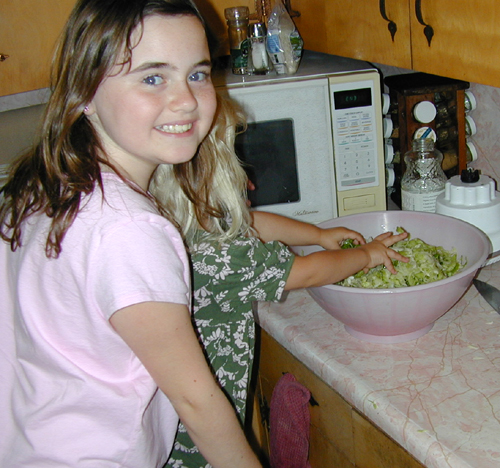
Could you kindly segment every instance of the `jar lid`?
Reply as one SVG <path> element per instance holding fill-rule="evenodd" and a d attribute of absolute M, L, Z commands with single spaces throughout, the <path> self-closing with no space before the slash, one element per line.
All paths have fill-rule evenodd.
<path fill-rule="evenodd" d="M 383 120 L 383 132 L 384 138 L 390 138 L 393 132 L 394 128 L 394 126 L 391 118 L 386 116 Z"/>
<path fill-rule="evenodd" d="M 383 114 L 387 114 L 389 112 L 390 106 L 390 98 L 389 94 L 386 93 L 382 93 L 382 112 Z"/>
<path fill-rule="evenodd" d="M 476 161 L 478 158 L 478 153 L 476 147 L 472 141 L 467 141 L 466 143 L 466 147 L 469 158 L 470 156 L 470 161 Z"/>
<path fill-rule="evenodd" d="M 477 103 L 476 99 L 474 95 L 471 91 L 467 90 L 466 92 L 465 90 L 465 111 L 468 112 L 473 110 L 477 108 Z"/>
<path fill-rule="evenodd" d="M 433 121 L 436 116 L 437 111 L 435 105 L 430 101 L 421 101 L 414 106 L 413 110 L 413 114 L 415 118 L 418 122 L 425 123 L 429 123 Z"/>
<path fill-rule="evenodd" d="M 466 116 L 465 118 L 465 122 L 466 134 L 470 136 L 473 135 L 475 135 L 477 131 L 477 127 L 474 121 L 471 116 Z"/>
<path fill-rule="evenodd" d="M 386 166 L 385 170 L 386 178 L 386 187 L 389 188 L 394 186 L 395 180 L 395 172 L 393 168 L 389 166 Z"/>
<path fill-rule="evenodd" d="M 250 26 L 249 36 L 252 37 L 258 38 L 265 37 L 266 35 L 266 28 L 264 24 L 262 23 L 252 23 Z"/>
<path fill-rule="evenodd" d="M 392 163 L 394 156 L 394 148 L 392 144 L 386 143 L 385 146 L 385 163 L 388 164 Z"/>
<path fill-rule="evenodd" d="M 437 137 L 435 131 L 430 127 L 419 127 L 414 134 L 413 139 L 415 140 L 423 138 L 429 138 L 436 142 Z"/>

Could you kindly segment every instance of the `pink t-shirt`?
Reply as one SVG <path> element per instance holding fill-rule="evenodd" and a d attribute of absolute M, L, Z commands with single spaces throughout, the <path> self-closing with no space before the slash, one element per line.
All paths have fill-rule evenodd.
<path fill-rule="evenodd" d="M 82 201 L 82 210 L 64 238 L 62 253 L 58 259 L 48 259 L 45 254 L 45 241 L 50 220 L 45 216 L 33 216 L 24 229 L 22 247 L 12 253 L 8 244 L 0 241 L 0 467 L 100 467 L 126 467 L 135 468 L 160 467 L 166 461 L 173 443 L 178 417 L 169 401 L 156 385 L 141 363 L 108 322 L 112 314 L 123 307 L 146 301 L 157 301 L 189 304 L 190 295 L 188 262 L 181 237 L 172 224 L 159 214 L 151 202 L 111 174 L 103 174 L 105 202 L 99 189 Z"/>

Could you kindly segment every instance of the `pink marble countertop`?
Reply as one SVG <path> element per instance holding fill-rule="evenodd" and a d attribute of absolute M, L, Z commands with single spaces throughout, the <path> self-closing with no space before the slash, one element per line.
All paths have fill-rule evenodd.
<path fill-rule="evenodd" d="M 304 290 L 292 291 L 284 302 L 278 304 L 260 303 L 258 310 L 258 323 L 265 330 L 323 380 L 428 468 L 485 468 L 500 467 L 500 317 L 477 292 L 472 285 L 457 304 L 437 321 L 431 331 L 417 340 L 396 344 L 376 344 L 360 341 L 346 332 L 343 325 L 320 308 Z M 500 288 L 500 263 L 494 263 L 481 269 L 478 278 Z"/>

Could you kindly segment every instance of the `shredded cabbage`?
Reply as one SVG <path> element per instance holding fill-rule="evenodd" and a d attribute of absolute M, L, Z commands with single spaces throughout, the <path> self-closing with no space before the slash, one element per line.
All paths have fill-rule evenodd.
<path fill-rule="evenodd" d="M 410 259 L 408 263 L 392 260 L 397 273 L 393 274 L 382 265 L 373 268 L 366 274 L 361 271 L 336 284 L 338 285 L 361 288 L 396 288 L 420 285 L 429 283 L 449 277 L 460 271 L 468 261 L 462 257 L 458 260 L 456 249 L 447 250 L 442 247 L 430 245 L 418 238 L 413 239 L 409 237 L 394 244 L 391 248 Z M 342 248 L 356 248 L 355 243 L 350 240 L 343 243 Z M 404 232 L 404 228 L 398 227 L 397 232 Z"/>

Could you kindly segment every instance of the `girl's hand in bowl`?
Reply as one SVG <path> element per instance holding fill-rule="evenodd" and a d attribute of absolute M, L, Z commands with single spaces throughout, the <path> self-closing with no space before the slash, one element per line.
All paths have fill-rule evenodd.
<path fill-rule="evenodd" d="M 400 234 L 394 234 L 391 232 L 386 232 L 377 236 L 374 240 L 359 247 L 361 249 L 365 250 L 369 257 L 369 264 L 362 270 L 366 273 L 372 268 L 378 265 L 383 264 L 391 273 L 395 274 L 396 272 L 392 260 L 397 260 L 407 263 L 409 259 L 389 247 L 404 239 L 409 235 L 406 231 Z"/>

